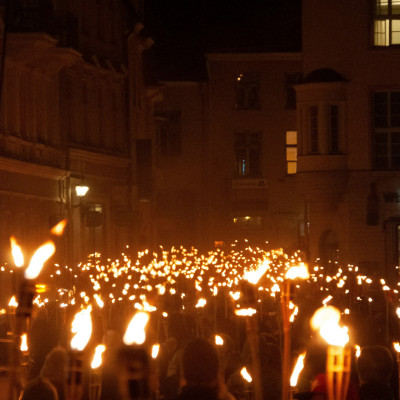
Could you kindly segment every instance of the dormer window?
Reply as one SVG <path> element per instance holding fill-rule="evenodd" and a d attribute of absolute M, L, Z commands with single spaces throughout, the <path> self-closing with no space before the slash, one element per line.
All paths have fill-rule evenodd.
<path fill-rule="evenodd" d="M 374 25 L 374 31 L 373 44 L 376 46 L 385 46 L 400 45 L 400 0 L 375 0 Z"/>

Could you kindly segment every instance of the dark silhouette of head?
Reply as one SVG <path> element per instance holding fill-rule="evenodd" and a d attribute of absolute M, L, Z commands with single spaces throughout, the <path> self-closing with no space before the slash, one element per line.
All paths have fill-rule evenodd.
<path fill-rule="evenodd" d="M 211 343 L 204 339 L 198 338 L 189 342 L 184 348 L 182 360 L 182 370 L 184 379 L 188 385 L 205 385 L 209 386 L 217 383 L 219 367 L 219 362 L 218 351 Z"/>
<path fill-rule="evenodd" d="M 361 384 L 372 382 L 375 382 L 389 385 L 394 367 L 394 363 L 392 355 L 386 346 L 374 345 L 376 346 L 367 346 L 361 349 L 361 353 L 357 361 L 357 370 L 359 378 Z"/>

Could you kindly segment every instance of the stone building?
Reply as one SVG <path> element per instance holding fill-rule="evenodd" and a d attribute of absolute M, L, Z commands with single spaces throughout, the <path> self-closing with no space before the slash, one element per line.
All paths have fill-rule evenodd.
<path fill-rule="evenodd" d="M 57 239 L 57 257 L 60 261 L 69 262 L 81 260 L 94 251 L 107 255 L 116 255 L 130 246 L 149 245 L 152 235 L 143 227 L 148 209 L 141 203 L 143 187 L 149 184 L 138 179 L 149 171 L 148 161 L 136 156 L 137 140 L 148 140 L 147 120 L 152 106 L 144 85 L 142 70 L 142 52 L 149 48 L 152 42 L 139 21 L 134 2 L 124 1 L 97 2 L 93 0 L 81 1 L 31 1 L 17 0 L 9 3 L 8 10 L 3 9 L 3 16 L 2 45 L 2 86 L 0 132 L 0 172 L 1 176 L 0 209 L 0 240 L 3 259 L 7 259 L 9 252 L 9 236 L 14 235 L 28 253 L 49 237 L 49 228 L 64 217 L 68 219 L 67 231 L 61 239 Z M 87 195 L 81 198 L 76 195 L 75 187 L 83 184 L 89 187 Z"/>

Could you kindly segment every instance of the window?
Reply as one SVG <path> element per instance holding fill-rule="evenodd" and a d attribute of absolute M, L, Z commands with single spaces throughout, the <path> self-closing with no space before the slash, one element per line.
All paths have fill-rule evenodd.
<path fill-rule="evenodd" d="M 239 177 L 253 177 L 261 175 L 261 133 L 247 132 L 244 132 L 235 134 L 236 171 L 236 172 Z"/>
<path fill-rule="evenodd" d="M 235 88 L 235 92 L 236 96 L 235 101 L 235 108 L 245 110 L 253 110 L 260 109 L 259 96 L 260 82 L 259 77 L 257 73 L 241 73 L 236 77 Z"/>
<path fill-rule="evenodd" d="M 301 81 L 302 74 L 298 73 L 293 73 L 291 74 L 286 74 L 285 78 L 286 80 L 286 106 L 285 104 L 286 109 L 295 109 L 296 107 L 296 92 L 293 86 Z"/>
<path fill-rule="evenodd" d="M 295 131 L 287 131 L 286 134 L 286 156 L 287 170 L 287 174 L 295 174 L 297 171 L 297 132 Z"/>
<path fill-rule="evenodd" d="M 400 45 L 400 0 L 375 0 L 374 30 L 373 42 L 375 46 L 383 46 Z"/>
<path fill-rule="evenodd" d="M 182 154 L 181 131 L 181 111 L 164 111 L 162 112 L 158 112 L 155 117 L 156 126 L 157 148 L 157 153 L 162 156 L 167 157 L 177 157 Z"/>
<path fill-rule="evenodd" d="M 328 143 L 329 149 L 329 154 L 339 154 L 339 105 L 329 105 L 329 118 L 328 125 L 329 133 L 328 131 L 329 137 Z"/>
<path fill-rule="evenodd" d="M 394 91 L 390 92 L 378 92 L 374 93 L 373 98 L 373 166 L 376 169 L 400 169 L 400 91 Z"/>
<path fill-rule="evenodd" d="M 319 152 L 319 141 L 318 120 L 318 107 L 316 106 L 312 106 L 309 110 L 309 115 L 310 137 L 310 152 L 311 154 L 315 154 Z"/>

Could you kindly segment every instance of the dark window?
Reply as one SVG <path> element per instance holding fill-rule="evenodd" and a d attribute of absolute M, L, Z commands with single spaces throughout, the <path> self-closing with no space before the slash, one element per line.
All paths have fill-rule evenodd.
<path fill-rule="evenodd" d="M 400 45 L 400 0 L 375 0 L 374 18 L 373 31 L 374 29 L 373 44 L 376 46 L 385 46 Z"/>
<path fill-rule="evenodd" d="M 309 112 L 310 134 L 310 153 L 315 154 L 319 152 L 319 141 L 318 120 L 318 107 L 316 106 L 311 106 Z"/>
<path fill-rule="evenodd" d="M 243 132 L 235 134 L 236 171 L 236 174 L 241 177 L 253 177 L 261 175 L 261 133 L 247 132 Z"/>
<path fill-rule="evenodd" d="M 373 94 L 373 167 L 376 169 L 400 169 L 400 91 L 394 91 L 392 92 L 378 92 Z"/>
<path fill-rule="evenodd" d="M 301 74 L 299 73 L 295 73 L 293 74 L 286 74 L 285 79 L 286 77 L 286 108 L 289 109 L 295 109 L 296 107 L 296 92 L 293 86 L 301 81 Z"/>
<path fill-rule="evenodd" d="M 177 157 L 182 154 L 181 119 L 181 111 L 164 111 L 162 112 L 157 112 L 155 116 L 157 144 L 157 153 L 162 156 L 167 157 Z"/>
<path fill-rule="evenodd" d="M 235 88 L 235 109 L 251 110 L 255 110 L 260 108 L 259 96 L 260 84 L 259 75 L 256 73 L 241 73 L 236 77 Z"/>
<path fill-rule="evenodd" d="M 337 105 L 330 105 L 329 108 L 329 153 L 332 154 L 338 154 L 339 152 L 339 106 Z"/>

